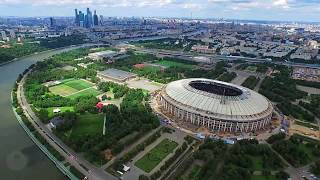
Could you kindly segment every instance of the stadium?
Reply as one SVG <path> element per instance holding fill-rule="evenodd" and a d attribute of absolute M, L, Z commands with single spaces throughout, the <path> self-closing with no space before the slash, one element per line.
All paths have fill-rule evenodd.
<path fill-rule="evenodd" d="M 158 104 L 164 113 L 174 117 L 174 119 L 179 120 L 179 122 L 188 123 L 201 127 L 205 127 L 210 130 L 216 132 L 252 132 L 264 129 L 269 125 L 272 117 L 273 107 L 270 101 L 263 96 L 256 92 L 247 88 L 240 86 L 224 82 L 213 80 L 198 78 L 193 79 L 184 79 L 176 81 L 170 83 L 162 89 L 158 97 Z"/>

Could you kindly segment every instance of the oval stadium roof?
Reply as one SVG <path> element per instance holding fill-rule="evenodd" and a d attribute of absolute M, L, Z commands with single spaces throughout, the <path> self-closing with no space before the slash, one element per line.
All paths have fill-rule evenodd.
<path fill-rule="evenodd" d="M 243 119 L 243 120 L 250 119 L 256 119 L 259 115 L 264 116 L 266 115 L 262 115 L 266 112 L 270 113 L 270 106 L 272 111 L 272 106 L 270 102 L 265 97 L 254 91 L 244 87 L 224 82 L 213 80 L 198 78 L 191 79 L 184 79 L 172 82 L 167 85 L 165 89 L 166 95 L 175 101 L 179 102 L 179 104 L 189 108 L 194 110 L 192 111 L 196 113 L 204 112 L 212 115 L 219 116 L 223 119 L 227 118 L 236 119 L 238 120 Z M 206 91 L 205 88 L 196 88 L 193 85 L 194 82 L 200 82 L 212 84 L 217 86 L 207 86 L 210 88 L 219 88 L 224 92 L 219 92 L 219 93 L 214 90 L 210 89 Z M 229 95 L 220 95 L 223 94 L 229 94 L 225 92 L 233 89 L 237 92 Z M 241 116 L 243 116 L 254 116 L 251 118 Z"/>

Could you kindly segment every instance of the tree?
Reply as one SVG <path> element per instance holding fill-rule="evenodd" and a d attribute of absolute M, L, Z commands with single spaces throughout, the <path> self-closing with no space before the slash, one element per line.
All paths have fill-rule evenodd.
<path fill-rule="evenodd" d="M 38 115 L 39 118 L 43 123 L 47 124 L 45 123 L 49 123 L 49 121 L 48 110 L 43 108 L 39 110 Z"/>
<path fill-rule="evenodd" d="M 286 180 L 291 177 L 286 173 L 287 172 L 281 171 L 277 173 L 276 174 L 276 178 L 279 180 Z"/>
<path fill-rule="evenodd" d="M 101 97 L 102 101 L 103 101 L 107 100 L 108 96 L 105 94 Z"/>
<path fill-rule="evenodd" d="M 320 160 L 317 161 L 311 166 L 311 170 L 315 175 L 320 176 Z"/>
<path fill-rule="evenodd" d="M 71 129 L 73 125 L 77 118 L 77 114 L 74 112 L 67 111 L 67 112 L 62 113 L 62 115 L 61 115 L 64 121 L 64 123 L 57 127 L 57 131 L 66 131 Z"/>
<path fill-rule="evenodd" d="M 145 175 L 140 175 L 139 178 L 139 180 L 149 180 L 149 177 Z"/>

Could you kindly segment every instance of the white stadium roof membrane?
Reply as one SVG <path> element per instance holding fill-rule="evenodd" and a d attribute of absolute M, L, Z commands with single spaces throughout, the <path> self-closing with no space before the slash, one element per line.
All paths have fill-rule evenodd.
<path fill-rule="evenodd" d="M 189 112 L 197 113 L 201 114 L 205 113 L 209 116 L 214 116 L 220 119 L 224 119 L 240 121 L 254 120 L 260 118 L 260 117 L 269 115 L 273 108 L 270 102 L 265 97 L 258 93 L 254 91 L 244 87 L 224 82 L 214 80 L 198 78 L 193 78 L 191 79 L 184 79 L 176 81 L 170 83 L 166 86 L 165 91 L 166 96 L 173 101 L 177 102 L 177 106 L 181 107 Z M 193 86 L 193 83 L 199 83 L 205 86 L 208 85 L 205 90 Z M 222 89 L 223 92 L 214 93 L 212 89 L 207 89 L 210 88 L 215 88 Z M 230 95 L 226 95 L 228 90 L 231 92 Z"/>

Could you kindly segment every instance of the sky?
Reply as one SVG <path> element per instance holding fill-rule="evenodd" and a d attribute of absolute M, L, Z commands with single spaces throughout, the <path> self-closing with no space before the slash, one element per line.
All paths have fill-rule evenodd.
<path fill-rule="evenodd" d="M 85 11 L 86 7 L 97 10 L 97 14 L 107 16 L 124 16 L 129 17 L 133 16 L 140 17 L 182 17 L 205 18 L 243 19 L 250 20 L 270 20 L 293 21 L 299 21 L 320 22 L 320 0 L 0 0 L 0 16 L 74 16 L 74 8 Z"/>

